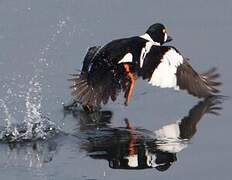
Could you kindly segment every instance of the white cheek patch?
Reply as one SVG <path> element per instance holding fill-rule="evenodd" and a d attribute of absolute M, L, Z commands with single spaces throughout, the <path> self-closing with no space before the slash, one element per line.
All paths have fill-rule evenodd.
<path fill-rule="evenodd" d="M 170 50 L 166 52 L 161 60 L 161 62 L 154 71 L 149 82 L 149 84 L 153 84 L 151 85 L 156 86 L 163 88 L 175 88 L 177 91 L 179 88 L 177 85 L 177 79 L 176 74 L 178 66 L 182 64 L 183 62 L 183 57 L 173 49 L 170 49 Z"/>
<path fill-rule="evenodd" d="M 143 63 L 146 56 L 149 52 L 151 48 L 154 44 L 155 43 L 153 43 L 149 41 L 149 42 L 146 43 L 144 48 L 142 48 L 140 58 L 140 68 L 144 67 L 143 66 Z"/>
<path fill-rule="evenodd" d="M 122 63 L 126 63 L 134 61 L 133 60 L 133 55 L 131 53 L 127 53 L 118 63 L 118 64 Z"/>

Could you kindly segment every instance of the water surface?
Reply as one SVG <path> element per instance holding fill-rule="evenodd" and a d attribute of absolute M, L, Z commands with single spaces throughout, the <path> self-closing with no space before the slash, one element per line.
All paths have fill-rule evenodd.
<path fill-rule="evenodd" d="M 169 33 L 174 39 L 171 44 L 178 48 L 186 57 L 190 58 L 191 63 L 196 70 L 203 71 L 214 66 L 218 67 L 223 84 L 221 88 L 222 94 L 230 96 L 232 90 L 231 81 L 231 50 L 232 15 L 231 11 L 232 3 L 228 1 L 196 1 L 188 2 L 181 0 L 171 2 L 167 1 L 157 2 L 150 0 L 140 1 L 74 0 L 66 1 L 62 0 L 44 1 L 29 0 L 13 1 L 2 0 L 0 4 L 0 117 L 1 137 L 2 141 L 0 145 L 0 179 L 7 179 L 100 179 L 187 179 L 231 179 L 231 169 L 230 165 L 232 144 L 230 139 L 232 126 L 230 109 L 232 104 L 229 99 L 222 103 L 212 100 L 198 102 L 199 100 L 188 95 L 184 92 L 180 93 L 169 90 L 150 87 L 146 82 L 138 81 L 132 102 L 129 107 L 124 107 L 122 102 L 110 103 L 100 112 L 89 115 L 79 109 L 73 112 L 64 112 L 62 103 L 69 103 L 71 99 L 68 79 L 70 74 L 81 67 L 83 58 L 89 46 L 102 45 L 113 39 L 143 34 L 148 26 L 156 22 L 161 22 L 166 25 Z M 210 107 L 222 107 L 217 116 L 207 111 Z M 164 128 L 173 133 L 166 139 L 159 136 Z M 178 138 L 174 137 L 178 132 L 183 134 Z M 186 122 L 184 126 L 179 126 L 178 122 Z"/>

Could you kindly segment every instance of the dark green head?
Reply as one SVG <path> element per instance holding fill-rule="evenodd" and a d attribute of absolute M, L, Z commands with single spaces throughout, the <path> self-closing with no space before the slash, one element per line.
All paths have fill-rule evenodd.
<path fill-rule="evenodd" d="M 161 45 L 167 42 L 173 41 L 172 40 L 172 39 L 169 35 L 168 37 L 167 31 L 164 25 L 159 23 L 158 23 L 151 25 L 146 32 L 152 39 L 155 42 L 159 43 Z"/>

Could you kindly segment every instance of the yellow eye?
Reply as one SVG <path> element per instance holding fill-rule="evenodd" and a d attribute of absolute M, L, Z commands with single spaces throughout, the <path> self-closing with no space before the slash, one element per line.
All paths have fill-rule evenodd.
<path fill-rule="evenodd" d="M 163 33 L 166 33 L 166 29 L 163 29 Z"/>

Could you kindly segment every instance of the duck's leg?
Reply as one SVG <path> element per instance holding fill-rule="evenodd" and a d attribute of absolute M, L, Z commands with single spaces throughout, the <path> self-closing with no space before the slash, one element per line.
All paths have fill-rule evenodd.
<path fill-rule="evenodd" d="M 128 64 L 124 64 L 123 66 L 126 72 L 127 76 L 128 77 L 130 82 L 129 83 L 129 87 L 125 94 L 125 97 L 126 99 L 124 103 L 126 106 L 128 105 L 131 99 L 131 98 L 135 84 L 136 77 L 132 71 L 131 70 L 129 65 Z"/>
<path fill-rule="evenodd" d="M 126 127 L 129 131 L 129 137 L 130 137 L 128 145 L 128 155 L 131 156 L 136 155 L 136 145 L 137 139 L 135 131 L 135 129 L 129 121 L 128 119 L 125 119 Z"/>

